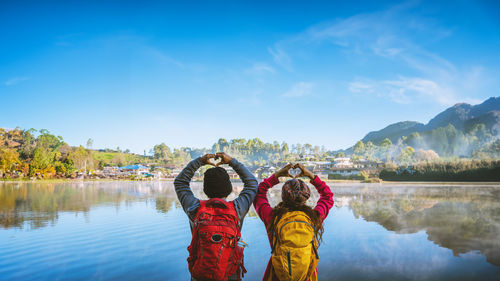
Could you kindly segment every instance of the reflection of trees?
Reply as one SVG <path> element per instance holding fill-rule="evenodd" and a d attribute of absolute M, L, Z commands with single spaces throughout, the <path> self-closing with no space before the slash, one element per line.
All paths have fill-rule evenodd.
<path fill-rule="evenodd" d="M 115 190 L 111 192 L 104 189 L 92 186 L 81 188 L 71 185 L 49 183 L 45 184 L 41 184 L 23 183 L 25 184 L 8 185 L 0 187 L 0 223 L 4 228 L 13 227 L 23 227 L 24 223 L 28 222 L 32 228 L 37 228 L 46 226 L 48 222 L 54 223 L 58 216 L 58 211 L 70 211 L 87 213 L 92 205 L 107 203 L 119 204 L 126 197 L 124 193 Z"/>
<path fill-rule="evenodd" d="M 486 256 L 488 262 L 495 265 L 500 265 L 500 204 L 498 196 L 498 187 L 485 187 L 478 188 L 470 187 L 450 189 L 445 187 L 428 188 L 406 190 L 405 194 L 399 193 L 364 191 L 356 195 L 338 195 L 336 196 L 350 197 L 349 205 L 356 217 L 362 217 L 366 220 L 376 222 L 388 230 L 394 231 L 398 233 L 414 233 L 424 229 L 428 235 L 428 239 L 439 245 L 451 249 L 455 256 L 469 251 L 478 250 Z"/>
<path fill-rule="evenodd" d="M 27 224 L 32 228 L 44 227 L 51 223 L 56 223 L 59 212 L 80 212 L 87 214 L 92 206 L 107 205 L 119 206 L 123 202 L 128 203 L 149 198 L 155 198 L 157 210 L 161 212 L 168 212 L 175 201 L 178 205 L 172 183 L 158 182 L 100 182 L 74 183 L 45 183 L 6 183 L 0 184 L 0 225 L 4 228 L 16 227 L 22 228 Z"/>
<path fill-rule="evenodd" d="M 162 213 L 168 213 L 173 205 L 174 205 L 174 203 L 176 208 L 180 208 L 180 204 L 176 197 L 157 197 L 155 198 L 156 210 Z"/>

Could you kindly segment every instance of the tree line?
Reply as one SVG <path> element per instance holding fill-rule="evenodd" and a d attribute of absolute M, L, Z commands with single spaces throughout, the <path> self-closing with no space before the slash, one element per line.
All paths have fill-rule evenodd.
<path fill-rule="evenodd" d="M 76 177 L 78 173 L 85 173 L 111 166 L 122 166 L 141 163 L 148 164 L 153 168 L 170 169 L 181 167 L 190 161 L 206 153 L 225 151 L 250 167 L 255 167 L 267 165 L 273 165 L 287 161 L 295 161 L 299 159 L 318 160 L 324 160 L 332 153 L 327 151 L 324 147 L 314 146 L 310 144 L 299 144 L 289 145 L 285 142 L 279 143 L 275 140 L 272 144 L 264 142 L 258 138 L 246 139 L 241 138 L 229 140 L 221 138 L 209 148 L 196 148 L 184 147 L 172 149 L 164 143 L 156 145 L 147 154 L 141 155 L 132 153 L 128 150 L 122 151 L 119 147 L 115 149 L 104 149 L 98 150 L 92 149 L 93 139 L 88 139 L 86 148 L 82 146 L 72 147 L 65 142 L 61 136 L 57 136 L 44 129 L 38 130 L 32 129 L 26 130 L 19 128 L 8 130 L 0 127 L 0 178 L 69 178 Z"/>
<path fill-rule="evenodd" d="M 415 132 L 393 143 L 387 138 L 378 143 L 358 141 L 353 147 L 346 150 L 334 151 L 327 150 L 323 147 L 306 144 L 289 144 L 285 142 L 265 142 L 257 138 L 249 139 L 239 138 L 228 140 L 221 138 L 209 148 L 193 148 L 189 147 L 171 148 L 164 143 L 155 145 L 149 152 L 142 155 L 132 153 L 128 150 L 114 149 L 92 149 L 93 139 L 88 139 L 86 148 L 82 146 L 72 147 L 65 142 L 61 136 L 56 136 L 44 129 L 38 130 L 32 129 L 26 130 L 19 128 L 9 130 L 0 128 L 0 178 L 73 178 L 79 173 L 85 173 L 111 166 L 122 166 L 141 163 L 148 164 L 153 168 L 163 169 L 167 171 L 181 167 L 190 161 L 206 153 L 226 152 L 253 169 L 269 165 L 275 165 L 302 160 L 325 161 L 334 157 L 351 157 L 354 161 L 362 159 L 387 163 L 388 167 L 398 165 L 406 167 L 418 163 L 440 161 L 438 160 L 454 161 L 457 156 L 474 159 L 493 159 L 500 158 L 500 140 L 482 124 L 478 124 L 465 131 L 461 131 L 450 125 L 421 133 Z"/>

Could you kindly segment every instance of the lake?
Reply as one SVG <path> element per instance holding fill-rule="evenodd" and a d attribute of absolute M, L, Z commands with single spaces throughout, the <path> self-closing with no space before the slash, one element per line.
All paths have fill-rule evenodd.
<path fill-rule="evenodd" d="M 135 182 L 112 181 L 108 182 L 72 182 L 50 183 L 0 182 L 0 280 L 189 280 L 186 258 L 191 235 L 187 218 L 176 198 L 172 182 Z M 318 268 L 319 280 L 500 280 L 500 185 L 476 184 L 373 184 L 331 183 L 335 204 L 324 224 L 323 242 L 319 248 L 320 259 Z M 243 225 L 242 236 L 249 246 L 245 250 L 245 265 L 248 271 L 243 280 L 261 280 L 271 252 L 264 226 L 252 208 Z M 270 191 L 271 204 L 275 205 L 280 198 L 280 185 Z M 202 183 L 191 183 L 195 194 L 202 198 Z M 312 204 L 319 198 L 316 192 L 307 203 Z M 239 191 L 243 183 L 235 182 L 233 186 Z"/>

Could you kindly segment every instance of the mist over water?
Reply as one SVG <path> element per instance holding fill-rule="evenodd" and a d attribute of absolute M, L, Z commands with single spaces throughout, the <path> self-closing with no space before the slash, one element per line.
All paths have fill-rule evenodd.
<path fill-rule="evenodd" d="M 177 199 L 172 182 L 80 182 L 58 183 L 14 183 L 0 182 L 0 280 L 189 280 L 187 266 L 187 247 L 191 238 L 188 221 Z M 320 280 L 496 280 L 500 273 L 500 185 L 454 184 L 332 184 L 335 204 L 325 222 L 325 231 L 319 251 L 320 259 L 318 269 Z M 245 251 L 245 265 L 248 271 L 244 280 L 261 280 L 270 254 L 270 248 L 263 224 L 252 208 L 245 220 L 242 232 L 243 238 L 249 245 Z M 280 202 L 280 185 L 269 191 L 271 206 Z M 193 192 L 202 199 L 202 183 L 192 183 Z M 308 203 L 312 205 L 318 200 L 318 194 L 314 192 Z M 234 182 L 235 191 L 241 190 L 242 183 Z"/>

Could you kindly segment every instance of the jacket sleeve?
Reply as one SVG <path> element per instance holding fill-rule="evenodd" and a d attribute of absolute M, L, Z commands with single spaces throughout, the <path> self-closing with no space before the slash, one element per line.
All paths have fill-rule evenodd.
<path fill-rule="evenodd" d="M 244 218 L 248 211 L 256 195 L 257 191 L 257 186 L 258 182 L 254 176 L 244 165 L 233 158 L 229 163 L 229 164 L 239 176 L 244 183 L 244 187 L 240 194 L 234 201 L 235 207 L 240 220 Z"/>
<path fill-rule="evenodd" d="M 333 198 L 333 194 L 328 185 L 317 176 L 316 175 L 314 179 L 310 181 L 313 184 L 320 195 L 320 198 L 314 210 L 317 210 L 320 214 L 322 221 L 327 217 L 331 208 L 333 207 L 334 203 Z"/>
<path fill-rule="evenodd" d="M 268 226 L 272 217 L 272 213 L 273 209 L 270 205 L 267 196 L 267 192 L 270 188 L 279 183 L 279 179 L 273 174 L 268 178 L 264 180 L 260 183 L 258 187 L 258 191 L 253 203 L 257 213 L 262 221 L 263 221 L 266 227 Z"/>
<path fill-rule="evenodd" d="M 175 190 L 178 198 L 182 206 L 184 211 L 193 222 L 194 217 L 199 206 L 200 206 L 199 199 L 195 197 L 190 187 L 190 183 L 192 178 L 197 170 L 202 166 L 202 162 L 200 157 L 195 159 L 188 163 L 186 167 L 179 174 L 174 181 Z"/>

